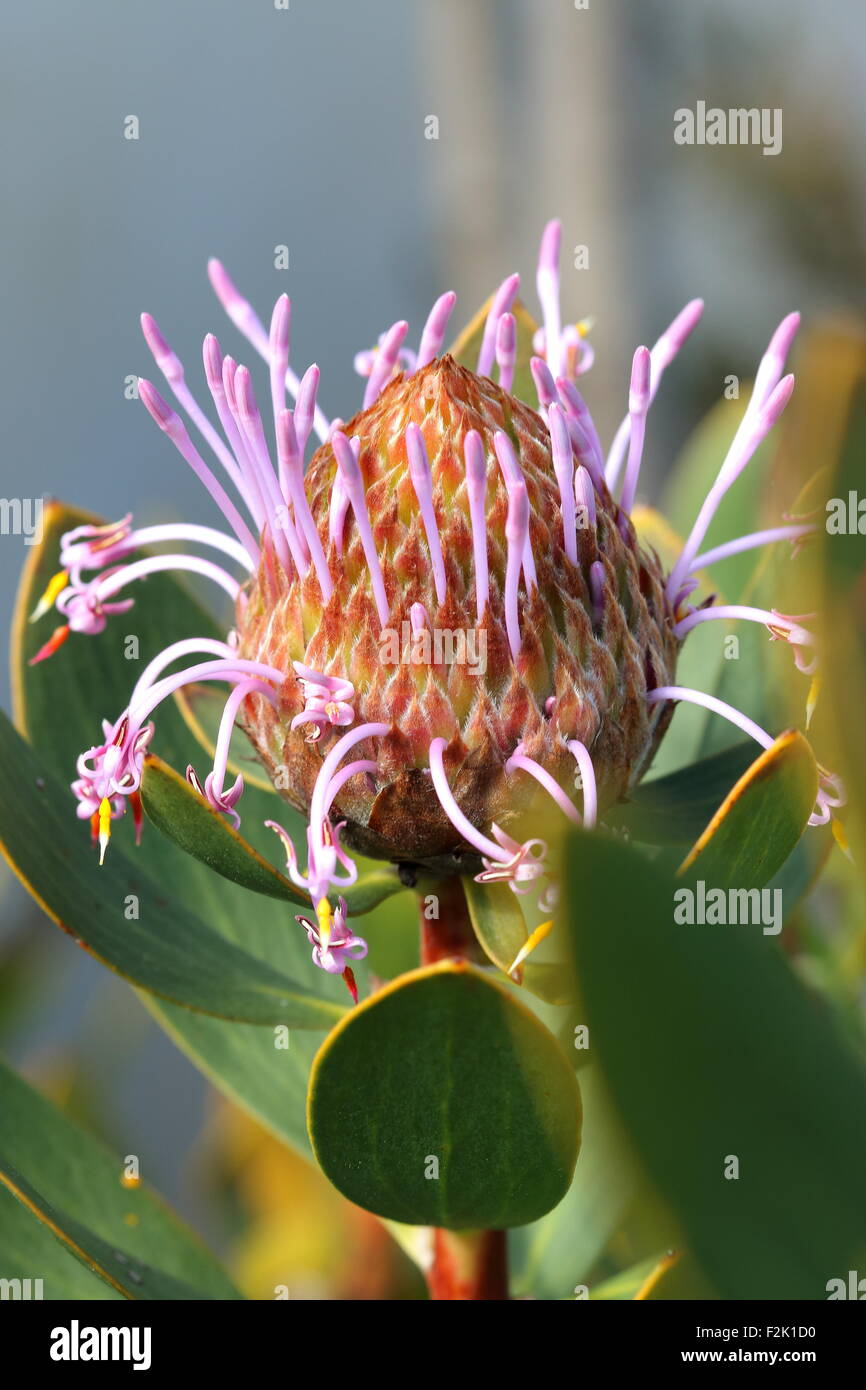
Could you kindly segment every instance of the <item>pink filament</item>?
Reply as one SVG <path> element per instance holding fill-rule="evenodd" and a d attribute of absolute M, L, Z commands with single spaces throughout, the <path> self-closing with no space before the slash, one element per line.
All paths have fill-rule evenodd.
<path fill-rule="evenodd" d="M 751 533 L 720 545 L 698 555 L 691 563 L 690 573 L 712 565 L 739 553 L 776 542 L 788 540 L 793 542 L 804 536 L 815 533 L 818 527 L 810 524 L 806 525 L 778 527 Z"/>
<path fill-rule="evenodd" d="M 597 787 L 594 767 L 590 753 L 584 744 L 578 740 L 571 740 L 566 745 L 575 758 L 580 773 L 583 798 L 583 824 L 586 829 L 593 829 L 597 822 Z"/>
<path fill-rule="evenodd" d="M 249 529 L 232 501 L 193 445 L 180 417 L 165 402 L 149 381 L 141 379 L 139 385 L 140 398 L 155 421 L 172 442 L 204 486 L 256 566 L 259 560 L 259 548 Z"/>
<path fill-rule="evenodd" d="M 703 300 L 695 299 L 687 304 L 658 339 L 651 350 L 650 401 L 654 400 L 666 368 L 675 358 L 699 321 L 704 309 Z M 611 491 L 615 487 L 626 451 L 630 435 L 630 419 L 627 415 L 619 426 L 608 456 L 605 473 L 607 483 Z"/>
<path fill-rule="evenodd" d="M 363 409 L 367 409 L 372 405 L 391 378 L 399 357 L 399 352 L 408 331 L 408 322 L 399 320 L 386 333 L 375 355 L 372 368 L 366 384 L 363 400 Z"/>
<path fill-rule="evenodd" d="M 450 290 L 438 298 L 431 310 L 422 333 L 416 365 L 416 370 L 430 363 L 441 351 L 450 318 L 456 302 L 456 294 Z"/>
<path fill-rule="evenodd" d="M 577 564 L 574 480 L 574 469 L 571 443 L 563 409 L 559 404 L 553 403 L 548 410 L 548 427 L 550 433 L 553 465 L 559 488 L 564 548 L 571 564 Z"/>
<path fill-rule="evenodd" d="M 571 821 L 576 824 L 580 824 L 580 816 L 568 796 L 551 775 L 541 764 L 522 753 L 522 748 L 519 744 L 518 747 L 505 764 L 506 773 L 518 768 L 531 775 L 548 793 Z"/>
<path fill-rule="evenodd" d="M 621 508 L 629 514 L 634 503 L 642 459 L 647 415 L 650 403 L 650 384 L 651 356 L 647 347 L 639 347 L 634 354 L 630 386 L 629 403 L 630 436 L 625 478 L 621 499 Z"/>
<path fill-rule="evenodd" d="M 476 593 L 476 608 L 477 622 L 481 624 L 489 598 L 489 582 L 486 523 L 486 484 L 487 466 L 481 435 L 475 430 L 469 430 L 464 439 L 464 458 L 472 535 Z"/>
<path fill-rule="evenodd" d="M 422 432 L 416 424 L 411 423 L 407 426 L 405 437 L 410 477 L 414 488 L 430 552 L 435 588 L 438 604 L 444 604 L 446 596 L 446 573 L 438 527 L 433 502 L 432 475 Z"/>
<path fill-rule="evenodd" d="M 370 522 L 362 473 L 354 449 L 345 435 L 340 431 L 335 431 L 332 436 L 332 444 L 345 493 L 352 507 L 367 563 L 380 623 L 384 627 L 387 623 L 390 610 L 385 590 L 384 580 Z"/>
<path fill-rule="evenodd" d="M 443 761 L 443 751 L 446 746 L 446 739 L 437 737 L 430 743 L 429 760 L 431 777 L 438 799 L 449 820 L 466 841 L 483 855 L 497 862 L 504 862 L 508 857 L 500 846 L 477 831 L 460 809 L 449 787 Z"/>
<path fill-rule="evenodd" d="M 489 376 L 494 362 L 496 338 L 499 320 L 503 314 L 510 311 L 519 288 L 520 278 L 516 273 L 506 278 L 494 294 L 485 324 L 476 370 L 479 376 Z"/>
<path fill-rule="evenodd" d="M 648 703 L 653 704 L 668 700 L 690 702 L 720 715 L 741 729 L 766 749 L 770 748 L 775 740 L 758 725 L 741 712 L 714 696 L 688 688 L 677 686 L 662 686 L 648 693 L 647 698 Z"/>
<path fill-rule="evenodd" d="M 561 373 L 563 364 L 562 352 L 559 276 L 559 263 L 561 240 L 561 222 L 553 220 L 546 225 L 541 240 L 536 280 L 538 296 L 542 307 L 544 328 L 544 344 L 547 363 L 554 378 Z"/>

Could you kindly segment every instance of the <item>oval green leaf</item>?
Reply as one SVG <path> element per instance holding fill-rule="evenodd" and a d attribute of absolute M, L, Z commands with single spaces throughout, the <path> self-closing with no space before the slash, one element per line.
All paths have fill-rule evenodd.
<path fill-rule="evenodd" d="M 307 1122 L 315 1155 L 328 1178 L 346 1197 L 376 1214 L 406 1224 L 460 1228 L 516 1226 L 537 1219 L 557 1203 L 569 1186 L 579 1146 L 581 1107 L 573 1070 L 558 1043 L 533 1014 L 479 971 L 462 962 L 448 961 L 403 975 L 352 1011 L 331 1033 L 315 1058 L 310 1081 Z"/>

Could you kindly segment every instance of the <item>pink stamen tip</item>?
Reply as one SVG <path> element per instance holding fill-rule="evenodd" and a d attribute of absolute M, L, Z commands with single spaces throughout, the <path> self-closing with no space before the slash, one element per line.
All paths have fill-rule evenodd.
<path fill-rule="evenodd" d="M 244 366 L 239 366 L 235 374 L 234 381 L 235 392 L 241 418 L 246 423 L 257 426 L 261 423 L 261 419 L 256 399 L 250 371 Z"/>
<path fill-rule="evenodd" d="M 313 364 L 305 372 L 299 385 L 294 416 L 299 448 L 302 457 L 314 423 L 317 393 L 320 377 L 320 371 L 317 365 Z"/>
<path fill-rule="evenodd" d="M 270 325 L 269 342 L 270 355 L 269 370 L 272 410 L 275 417 L 285 405 L 286 383 L 286 372 L 288 367 L 291 317 L 291 304 L 287 295 L 283 294 L 277 300 L 274 306 Z"/>
<path fill-rule="evenodd" d="M 223 387 L 229 408 L 235 417 L 239 419 L 239 411 L 235 381 L 238 365 L 234 358 L 230 355 L 226 355 L 223 359 L 222 374 Z"/>
<path fill-rule="evenodd" d="M 622 510 L 627 513 L 631 511 L 635 499 L 643 452 L 645 433 L 646 418 L 651 400 L 651 355 L 649 349 L 641 345 L 635 352 L 632 366 L 629 396 L 630 433 L 627 466 L 621 501 Z"/>
<path fill-rule="evenodd" d="M 644 346 L 639 346 L 634 355 L 630 380 L 629 411 L 633 414 L 646 414 L 650 403 L 650 387 L 651 355 L 649 349 Z"/>
<path fill-rule="evenodd" d="M 574 488 L 574 467 L 571 441 L 563 407 L 557 403 L 552 403 L 548 410 L 548 426 L 550 434 L 553 465 L 559 488 L 564 547 L 567 557 L 572 564 L 577 564 L 575 499 Z"/>
<path fill-rule="evenodd" d="M 573 381 L 566 377 L 556 378 L 556 388 L 570 418 L 580 426 L 586 438 L 594 473 L 600 478 L 603 473 L 603 456 L 599 437 L 590 412 L 582 395 Z"/>
<path fill-rule="evenodd" d="M 553 219 L 547 223 L 542 234 L 539 252 L 538 271 L 558 271 L 561 246 L 562 224 L 559 219 Z"/>
<path fill-rule="evenodd" d="M 504 280 L 493 297 L 485 324 L 476 370 L 478 375 L 489 376 L 494 361 L 496 337 L 500 316 L 510 310 L 519 289 L 520 279 L 519 274 L 513 274 Z"/>
<path fill-rule="evenodd" d="M 414 602 L 410 607 L 410 621 L 413 631 L 418 631 L 429 630 L 431 625 L 427 611 L 423 604 L 419 602 Z"/>
<path fill-rule="evenodd" d="M 415 491 L 430 551 L 437 600 L 440 605 L 446 601 L 446 573 L 438 527 L 433 502 L 432 475 L 423 434 L 418 424 L 411 423 L 407 426 L 405 436 L 410 477 Z"/>
<path fill-rule="evenodd" d="M 512 658 L 516 662 L 521 646 L 521 636 L 518 612 L 518 594 L 520 574 L 529 540 L 529 502 L 525 482 L 517 465 L 507 436 L 499 431 L 494 438 L 494 445 L 504 478 L 508 497 L 508 508 L 505 529 L 507 548 L 505 588 L 505 609 L 506 627 Z"/>
<path fill-rule="evenodd" d="M 544 326 L 544 346 L 546 358 L 553 376 L 557 377 L 562 369 L 562 340 L 559 295 L 559 263 L 562 227 L 557 219 L 546 225 L 541 241 L 536 280 L 538 296 L 542 306 Z"/>
<path fill-rule="evenodd" d="M 288 358 L 289 350 L 291 319 L 291 302 L 288 295 L 284 293 L 276 300 L 271 321 L 269 338 L 272 352 Z"/>
<path fill-rule="evenodd" d="M 224 266 L 217 258 L 211 258 L 208 262 L 207 270 L 211 285 L 218 299 L 228 316 L 243 335 L 248 337 L 256 345 L 257 349 L 267 354 L 268 339 L 262 324 L 249 302 L 239 292 Z"/>
<path fill-rule="evenodd" d="M 223 394 L 223 359 L 218 339 L 211 333 L 207 333 L 203 343 L 203 361 L 206 379 L 209 388 L 212 393 Z"/>
<path fill-rule="evenodd" d="M 796 311 L 786 315 L 773 334 L 767 349 L 759 364 L 756 374 L 753 392 L 749 405 L 757 409 L 766 401 L 781 376 L 785 362 L 799 327 L 802 316 Z"/>
<path fill-rule="evenodd" d="M 577 510 L 576 526 L 580 529 L 595 529 L 597 522 L 597 514 L 595 492 L 592 479 L 587 469 L 582 464 L 577 467 L 574 476 L 574 497 Z"/>
<path fill-rule="evenodd" d="M 513 386 L 516 357 L 516 345 L 517 339 L 516 320 L 513 314 L 507 313 L 501 316 L 498 324 L 495 349 L 496 359 L 499 370 L 499 384 L 502 391 L 510 392 Z"/>
<path fill-rule="evenodd" d="M 427 365 L 438 356 L 442 349 L 448 324 L 455 305 L 457 296 L 453 291 L 449 291 L 438 298 L 431 310 L 423 330 L 417 360 L 416 369 Z"/>
<path fill-rule="evenodd" d="M 375 601 L 380 622 L 383 627 L 387 624 L 390 608 L 386 594 L 383 575 L 371 527 L 362 472 L 353 446 L 342 431 L 333 431 L 331 441 L 346 496 L 352 508 L 368 567 Z"/>
<path fill-rule="evenodd" d="M 789 374 L 778 383 L 761 406 L 752 415 L 751 402 L 735 435 L 734 439 L 700 511 L 681 553 L 669 576 L 667 590 L 669 597 L 677 593 L 685 576 L 690 573 L 696 556 L 722 499 L 747 465 L 784 410 L 791 396 L 795 382 L 793 374 Z"/>
<path fill-rule="evenodd" d="M 143 312 L 139 318 L 146 343 L 160 371 L 172 385 L 184 379 L 183 367 L 177 355 L 171 348 L 152 316 Z"/>
<path fill-rule="evenodd" d="M 530 369 L 536 389 L 541 409 L 546 410 L 559 399 L 555 381 L 550 369 L 544 359 L 534 355 L 530 361 Z"/>
<path fill-rule="evenodd" d="M 703 299 L 697 298 L 688 302 L 657 341 L 653 350 L 663 370 L 679 352 L 701 319 L 705 307 Z"/>
<path fill-rule="evenodd" d="M 478 624 L 482 622 L 485 609 L 489 599 L 489 575 L 487 551 L 486 503 L 487 465 L 481 435 L 475 430 L 469 430 L 464 441 L 464 459 L 472 536 L 476 591 L 476 611 Z"/>
<path fill-rule="evenodd" d="M 593 626 L 600 626 L 603 620 L 605 607 L 605 589 L 606 575 L 603 562 L 599 560 L 590 565 L 589 574 L 590 593 L 593 611 Z"/>
<path fill-rule="evenodd" d="M 186 436 L 187 432 L 176 412 L 171 408 L 149 380 L 140 377 L 139 382 L 139 396 L 148 411 L 161 430 L 168 434 L 172 438 Z"/>
<path fill-rule="evenodd" d="M 674 359 L 698 323 L 703 312 L 704 301 L 696 298 L 686 305 L 654 344 L 651 354 L 650 400 L 654 399 L 666 368 Z M 620 424 L 609 452 L 605 468 L 605 475 L 608 486 L 611 490 L 615 487 L 626 452 L 630 436 L 630 418 L 628 414 Z"/>
<path fill-rule="evenodd" d="M 512 492 L 521 493 L 526 499 L 526 530 L 523 544 L 522 565 L 525 580 L 528 590 L 537 587 L 537 576 L 531 546 L 529 531 L 529 501 L 524 476 L 516 456 L 510 437 L 503 431 L 497 431 L 494 436 L 494 449 L 510 496 Z M 519 519 L 523 514 L 524 509 L 522 501 L 515 511 L 515 521 L 519 523 Z M 505 529 L 508 537 L 508 522 Z"/>
<path fill-rule="evenodd" d="M 390 380 L 398 361 L 401 347 L 408 331 L 408 322 L 399 320 L 386 333 L 377 351 L 365 389 L 362 408 L 367 409 L 373 404 Z"/>

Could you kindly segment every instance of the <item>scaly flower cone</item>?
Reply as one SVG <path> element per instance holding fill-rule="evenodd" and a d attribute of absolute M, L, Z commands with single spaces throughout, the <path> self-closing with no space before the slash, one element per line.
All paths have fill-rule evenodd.
<path fill-rule="evenodd" d="M 445 815 L 427 771 L 431 741 L 445 739 L 444 764 L 460 808 L 479 828 L 494 822 L 507 829 L 529 805 L 534 781 L 509 775 L 505 766 L 518 745 L 563 787 L 574 787 L 575 763 L 567 741 L 577 739 L 592 750 L 601 807 L 619 800 L 648 764 L 667 719 L 646 705 L 646 692 L 673 677 L 678 646 L 659 561 L 638 546 L 631 524 L 598 476 L 592 514 L 574 527 L 573 559 L 567 554 L 550 435 L 538 413 L 445 355 L 410 376 L 395 376 L 376 402 L 344 428 L 360 445 L 357 459 L 385 601 L 380 620 L 360 530 L 345 516 L 333 527 L 335 487 L 341 478 L 335 443 L 325 443 L 312 458 L 306 480 L 310 508 L 335 586 L 325 602 L 314 567 L 288 581 L 264 561 L 238 616 L 238 652 L 251 660 L 289 671 L 295 661 L 327 674 L 351 674 L 357 721 L 388 723 L 388 733 L 378 740 L 376 785 L 362 772 L 345 783 L 333 805 L 348 844 L 361 852 L 430 869 L 455 866 L 478 872 L 479 856 Z M 244 724 L 258 753 L 293 805 L 306 813 L 321 765 L 320 742 L 310 743 L 306 726 L 290 727 L 303 704 L 299 688 L 288 685 L 277 706 L 259 701 Z M 520 649 L 513 657 L 508 632 L 509 489 L 496 449 L 517 461 L 528 499 L 527 541 L 536 571 L 520 609 Z M 424 443 L 435 537 L 432 557 L 407 455 L 414 425 Z M 487 572 L 479 581 L 473 558 L 473 520 L 467 462 L 479 459 Z M 483 670 L 437 658 L 437 633 L 460 639 L 469 634 Z M 424 622 L 414 623 L 416 605 L 423 607 Z"/>

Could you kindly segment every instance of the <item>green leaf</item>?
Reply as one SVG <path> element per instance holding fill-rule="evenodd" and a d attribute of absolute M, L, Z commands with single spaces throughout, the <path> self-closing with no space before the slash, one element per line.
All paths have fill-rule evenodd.
<path fill-rule="evenodd" d="M 63 1244 L 57 1240 L 48 1227 L 34 1220 L 32 1212 L 0 1182 L 0 1256 L 4 1278 L 22 1280 L 22 1298 L 26 1295 L 28 1287 L 24 1281 L 31 1280 L 29 1288 L 32 1297 L 35 1279 L 42 1279 L 45 1295 L 58 1300 L 118 1301 L 124 1298 L 122 1294 L 75 1258 Z"/>
<path fill-rule="evenodd" d="M 377 1214 L 402 1223 L 459 1228 L 516 1226 L 535 1219 L 555 1205 L 569 1186 L 579 1145 L 580 1096 L 571 1066 L 553 1036 L 512 995 L 463 962 L 445 961 L 401 977 L 361 1004 L 329 1035 L 316 1057 L 311 1076 L 308 1113 L 310 1135 L 317 1161 L 333 1184 L 351 1200 Z M 438 1163 L 438 1176 L 430 1175 L 433 1159 Z"/>
<path fill-rule="evenodd" d="M 587 1281 L 593 1268 L 625 1216 L 639 1186 L 640 1174 L 617 1117 L 613 1113 L 596 1066 L 583 1067 L 580 1076 L 583 1117 L 581 1149 L 571 1186 L 561 1202 L 538 1221 L 512 1232 L 509 1241 L 509 1260 L 512 1271 L 512 1296 L 556 1300 L 572 1297 L 576 1286 Z"/>
<path fill-rule="evenodd" d="M 639 784 L 631 794 L 630 800 L 605 814 L 605 822 L 613 828 L 626 830 L 632 839 L 651 845 L 680 845 L 692 843 L 704 828 L 734 784 L 753 763 L 755 746 L 752 740 L 692 763 L 672 774 Z"/>
<path fill-rule="evenodd" d="M 827 1281 L 853 1267 L 866 1242 L 866 1211 L 861 1194 L 866 1156 L 866 1072 L 828 1014 L 803 987 L 772 940 L 757 926 L 679 926 L 673 921 L 675 883 L 626 845 L 597 836 L 574 834 L 567 855 L 567 884 L 575 957 L 594 1055 L 626 1128 L 657 1189 L 676 1213 L 695 1259 L 722 1299 L 825 1299 Z M 726 1177 L 733 1157 L 739 1161 L 739 1178 Z"/>
<path fill-rule="evenodd" d="M 700 877 L 713 886 L 734 885 L 748 889 L 763 887 L 786 862 L 800 839 L 814 808 L 818 785 L 817 767 L 810 745 L 800 733 L 789 729 L 764 751 L 741 777 L 720 806 L 684 861 L 680 872 Z"/>
<path fill-rule="evenodd" d="M 480 884 L 468 877 L 463 880 L 467 904 L 474 932 L 488 958 L 516 983 L 524 986 L 535 995 L 552 1003 L 567 1003 L 572 995 L 567 967 L 528 959 L 510 973 L 510 967 L 529 937 L 521 906 L 516 896 L 506 884 Z"/>
<path fill-rule="evenodd" d="M 106 965 L 139 986 L 193 1009 L 255 1023 L 282 1023 L 295 1027 L 326 1028 L 342 1015 L 343 1008 L 301 987 L 292 979 L 214 932 L 120 851 L 111 849 L 100 867 L 72 811 L 70 794 L 60 788 L 0 713 L 0 779 L 13 793 L 0 800 L 0 846 L 22 881 L 52 919 Z M 287 915 L 283 930 L 298 931 Z"/>
<path fill-rule="evenodd" d="M 0 1064 L 0 1106 L 4 1119 L 0 1147 L 0 1263 L 5 1277 L 41 1277 L 45 1299 L 123 1297 L 129 1299 L 237 1299 L 239 1293 L 203 1246 L 145 1186 L 124 1187 L 122 1160 L 80 1129 L 6 1067 Z"/>
<path fill-rule="evenodd" d="M 147 814 L 156 827 L 171 838 L 186 852 L 226 878 L 249 890 L 310 908 L 309 896 L 303 894 L 268 862 L 174 770 L 153 754 L 145 759 L 141 789 L 142 803 Z"/>
<path fill-rule="evenodd" d="M 537 397 L 529 365 L 534 352 L 532 341 L 538 326 L 521 301 L 516 299 L 511 310 L 515 317 L 517 330 L 516 357 L 512 395 L 535 408 L 537 407 Z M 482 306 L 469 324 L 465 327 L 449 350 L 451 356 L 463 366 L 475 372 L 487 317 L 492 303 L 493 295 Z"/>

